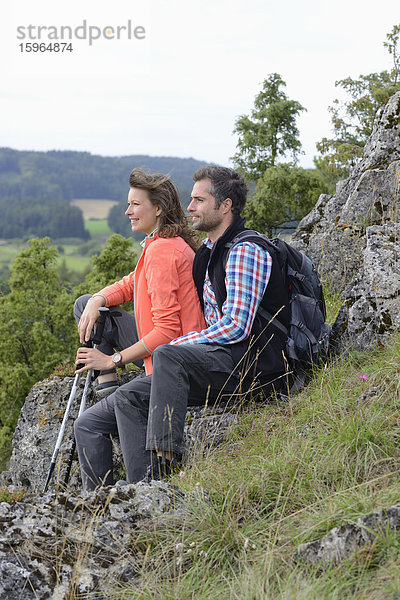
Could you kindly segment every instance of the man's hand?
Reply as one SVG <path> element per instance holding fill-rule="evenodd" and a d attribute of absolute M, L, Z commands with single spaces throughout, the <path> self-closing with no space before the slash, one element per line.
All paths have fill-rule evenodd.
<path fill-rule="evenodd" d="M 114 368 L 115 366 L 112 360 L 113 355 L 109 356 L 94 348 L 88 348 L 82 347 L 77 350 L 76 360 L 75 365 L 84 365 L 78 370 L 76 370 L 76 373 L 81 373 L 85 371 L 90 369 L 97 370 L 106 370 Z"/>
<path fill-rule="evenodd" d="M 81 316 L 78 326 L 78 331 L 79 335 L 80 343 L 91 340 L 90 338 L 94 325 L 96 324 L 99 317 L 99 308 L 105 305 L 105 299 L 101 296 L 92 296 L 87 303 L 85 308 Z"/>

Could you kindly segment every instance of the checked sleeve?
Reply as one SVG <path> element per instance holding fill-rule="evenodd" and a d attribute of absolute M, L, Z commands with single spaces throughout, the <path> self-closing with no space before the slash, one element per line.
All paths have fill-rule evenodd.
<path fill-rule="evenodd" d="M 199 333 L 191 332 L 172 341 L 171 345 L 177 345 L 197 343 L 216 344 L 231 344 L 246 339 L 249 335 L 257 310 L 265 291 L 271 274 L 272 260 L 267 250 L 251 242 L 244 242 L 235 246 L 230 252 L 226 266 L 226 275 L 225 280 L 227 296 L 222 308 L 222 315 L 217 305 L 214 292 L 207 273 L 203 289 L 205 318 L 208 327 Z"/>

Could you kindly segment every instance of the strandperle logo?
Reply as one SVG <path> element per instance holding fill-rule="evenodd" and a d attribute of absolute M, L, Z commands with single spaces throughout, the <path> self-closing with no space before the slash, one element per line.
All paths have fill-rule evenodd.
<path fill-rule="evenodd" d="M 42 25 L 17 26 L 17 39 L 22 40 L 64 41 L 67 40 L 86 40 L 91 47 L 94 41 L 102 39 L 109 40 L 130 40 L 134 39 L 141 40 L 145 39 L 146 35 L 145 27 L 141 25 L 134 26 L 131 20 L 128 20 L 125 25 L 107 26 L 101 27 L 94 25 L 89 25 L 85 19 L 82 24 L 75 27 L 61 25 L 61 26 L 50 25 L 46 26 Z"/>

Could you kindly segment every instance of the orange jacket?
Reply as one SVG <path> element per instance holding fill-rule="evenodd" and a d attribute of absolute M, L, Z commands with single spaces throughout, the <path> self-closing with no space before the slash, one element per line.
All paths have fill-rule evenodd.
<path fill-rule="evenodd" d="M 195 286 L 192 277 L 192 265 L 195 253 L 181 237 L 161 238 L 156 235 L 152 238 L 146 239 L 145 246 L 135 270 L 118 282 L 104 288 L 101 292 L 107 299 L 107 306 L 113 306 L 134 300 L 135 313 L 138 335 L 151 354 L 159 345 L 168 343 L 172 340 L 191 331 L 200 331 L 206 326 Z M 152 373 L 151 356 L 144 358 L 147 375 Z"/>

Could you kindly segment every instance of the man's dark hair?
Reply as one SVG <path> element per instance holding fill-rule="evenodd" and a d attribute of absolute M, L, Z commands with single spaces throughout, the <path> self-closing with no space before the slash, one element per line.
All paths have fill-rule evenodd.
<path fill-rule="evenodd" d="M 232 199 L 232 213 L 239 216 L 245 205 L 248 188 L 242 176 L 235 170 L 225 167 L 214 165 L 209 165 L 200 168 L 194 173 L 193 178 L 194 183 L 207 178 L 211 179 L 211 185 L 209 193 L 214 195 L 216 207 L 217 209 L 226 198 Z"/>

